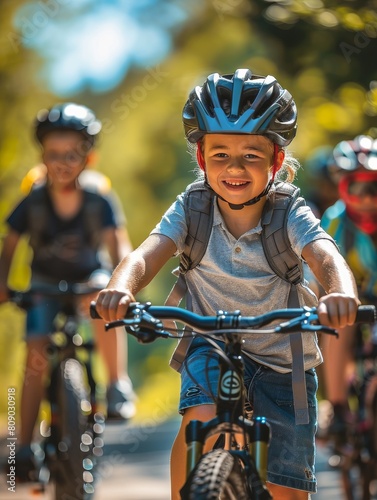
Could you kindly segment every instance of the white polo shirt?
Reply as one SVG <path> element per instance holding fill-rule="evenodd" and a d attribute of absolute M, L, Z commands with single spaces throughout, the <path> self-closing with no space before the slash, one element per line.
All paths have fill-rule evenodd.
<path fill-rule="evenodd" d="M 273 310 L 287 307 L 290 284 L 277 276 L 270 267 L 265 256 L 261 239 L 262 228 L 260 224 L 237 239 L 229 232 L 219 210 L 215 197 L 213 227 L 206 252 L 198 266 L 186 274 L 186 280 L 192 303 L 193 312 L 205 315 L 215 315 L 218 310 L 231 312 L 239 309 L 243 316 L 256 316 Z M 291 372 L 292 362 L 289 334 L 266 334 L 245 335 L 244 350 L 252 359 L 281 373 Z M 318 239 L 333 239 L 320 227 L 320 223 L 301 197 L 289 214 L 287 228 L 289 239 L 293 250 L 299 257 L 307 244 Z M 177 249 L 177 255 L 183 252 L 187 229 L 182 192 L 167 211 L 152 233 L 165 235 L 175 242 Z M 302 334 L 304 352 L 305 370 L 316 366 L 323 361 L 315 333 L 306 333 Z M 300 305 L 315 306 L 318 300 L 306 283 L 298 285 Z"/>

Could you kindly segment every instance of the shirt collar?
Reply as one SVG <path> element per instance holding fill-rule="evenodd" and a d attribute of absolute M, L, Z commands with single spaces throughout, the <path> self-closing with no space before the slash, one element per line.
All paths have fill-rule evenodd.
<path fill-rule="evenodd" d="M 224 230 L 228 231 L 228 230 L 221 214 L 217 203 L 217 197 L 215 196 L 213 200 L 214 206 L 214 208 L 213 227 L 217 226 L 221 226 Z M 261 221 L 259 221 L 258 225 L 245 233 L 246 234 L 248 234 L 261 233 L 262 229 L 261 225 Z"/>

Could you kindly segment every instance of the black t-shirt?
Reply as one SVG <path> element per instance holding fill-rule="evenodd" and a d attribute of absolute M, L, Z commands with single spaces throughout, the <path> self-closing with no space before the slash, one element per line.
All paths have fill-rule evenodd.
<path fill-rule="evenodd" d="M 69 282 L 84 280 L 94 271 L 103 267 L 100 256 L 101 236 L 103 229 L 117 226 L 115 214 L 110 199 L 88 190 L 83 190 L 83 204 L 78 213 L 72 219 L 62 219 L 56 214 L 46 187 L 42 186 L 33 190 L 27 197 L 23 199 L 6 220 L 11 228 L 20 234 L 26 234 L 30 236 L 30 245 L 33 250 L 32 274 L 50 280 L 65 280 Z"/>

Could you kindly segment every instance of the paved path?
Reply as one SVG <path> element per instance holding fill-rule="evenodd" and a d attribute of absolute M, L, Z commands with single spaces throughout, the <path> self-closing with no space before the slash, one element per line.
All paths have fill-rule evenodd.
<path fill-rule="evenodd" d="M 169 500 L 170 496 L 169 479 L 169 463 L 170 449 L 179 424 L 177 420 L 165 422 L 158 426 L 146 423 L 134 426 L 121 424 L 106 424 L 104 454 L 99 471 L 100 480 L 96 488 L 96 495 L 95 500 Z M 318 445 L 317 454 L 317 475 L 319 487 L 318 493 L 312 496 L 313 500 L 343 500 L 339 487 L 338 473 L 327 466 L 327 450 L 323 447 Z M 17 485 L 15 493 L 8 492 L 3 475 L 0 480 L 0 500 L 51 500 L 51 493 L 36 496 L 32 494 L 29 487 Z M 0 441 L 1 451 L 4 459 L 4 442 Z"/>

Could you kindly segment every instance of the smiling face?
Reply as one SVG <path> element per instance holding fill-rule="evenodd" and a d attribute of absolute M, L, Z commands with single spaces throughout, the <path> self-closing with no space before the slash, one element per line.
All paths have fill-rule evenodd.
<path fill-rule="evenodd" d="M 260 194 L 266 187 L 271 177 L 274 158 L 274 150 L 272 142 L 265 137 L 259 135 L 207 134 L 203 141 L 203 154 L 207 179 L 212 189 L 229 203 L 236 204 L 245 203 Z M 280 150 L 277 160 L 277 169 L 281 166 L 285 154 Z"/>
<path fill-rule="evenodd" d="M 50 184 L 58 188 L 68 188 L 75 185 L 76 179 L 85 167 L 88 161 L 88 151 L 83 146 L 85 143 L 81 134 L 74 131 L 63 131 L 65 132 L 56 131 L 46 135 L 42 142 L 43 150 L 43 161 L 47 168 L 47 172 Z"/>

